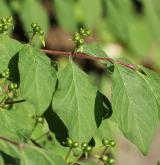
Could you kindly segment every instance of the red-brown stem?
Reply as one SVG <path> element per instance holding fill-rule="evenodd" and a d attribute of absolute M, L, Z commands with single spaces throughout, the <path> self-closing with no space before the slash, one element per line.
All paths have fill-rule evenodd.
<path fill-rule="evenodd" d="M 128 64 L 118 60 L 117 61 L 111 58 L 107 57 L 97 57 L 88 55 L 88 54 L 77 52 L 73 54 L 72 52 L 61 51 L 53 50 L 41 49 L 41 51 L 47 54 L 57 56 L 68 56 L 66 57 L 71 56 L 77 57 L 81 59 L 89 59 L 99 61 L 108 61 L 112 63 L 119 64 L 128 68 L 131 69 L 135 70 L 137 68 L 132 64 Z"/>

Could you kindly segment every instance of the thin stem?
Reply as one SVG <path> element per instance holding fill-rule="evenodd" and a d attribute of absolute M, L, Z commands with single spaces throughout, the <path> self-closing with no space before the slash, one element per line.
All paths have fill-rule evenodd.
<path fill-rule="evenodd" d="M 30 45 L 32 45 L 35 37 L 36 36 L 36 32 L 35 34 L 34 32 L 29 42 Z"/>
<path fill-rule="evenodd" d="M 19 100 L 13 101 L 5 102 L 5 104 L 14 104 L 19 103 L 27 101 L 23 99 L 24 100 Z"/>
<path fill-rule="evenodd" d="M 8 139 L 4 137 L 0 136 L 0 140 L 2 140 L 9 143 L 14 145 L 20 148 L 23 148 L 24 146 L 24 144 L 19 143 Z"/>
<path fill-rule="evenodd" d="M 65 158 L 66 163 L 71 153 L 72 149 L 70 146 L 68 153 L 67 151 L 67 154 Z"/>
<path fill-rule="evenodd" d="M 40 49 L 41 51 L 47 54 L 57 56 L 70 56 L 77 57 L 81 59 L 89 59 L 99 61 L 108 61 L 112 63 L 119 64 L 133 70 L 136 70 L 136 66 L 132 64 L 128 64 L 118 60 L 117 61 L 111 58 L 107 57 L 99 57 L 91 56 L 87 54 L 78 52 L 73 53 L 73 52 L 60 51 L 54 50 Z"/>
<path fill-rule="evenodd" d="M 106 146 L 104 150 L 100 156 L 100 158 L 104 155 L 105 155 L 108 150 L 109 150 L 109 146 Z M 100 161 L 102 160 L 98 159 L 98 163 L 102 162 Z"/>

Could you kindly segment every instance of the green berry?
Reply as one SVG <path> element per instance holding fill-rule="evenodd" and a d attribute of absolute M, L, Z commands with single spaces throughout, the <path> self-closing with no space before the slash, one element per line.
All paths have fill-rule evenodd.
<path fill-rule="evenodd" d="M 84 44 L 84 39 L 81 38 L 79 41 L 80 46 L 81 45 Z"/>
<path fill-rule="evenodd" d="M 0 28 L 4 27 L 3 26 L 2 22 L 1 24 L 0 22 Z"/>
<path fill-rule="evenodd" d="M 108 160 L 108 156 L 104 155 L 100 158 L 103 162 L 107 162 Z"/>
<path fill-rule="evenodd" d="M 90 36 L 91 35 L 91 31 L 89 30 L 87 30 L 86 33 L 87 36 Z"/>
<path fill-rule="evenodd" d="M 67 138 L 66 143 L 66 144 L 68 147 L 72 147 L 73 146 L 73 142 L 71 138 Z"/>
<path fill-rule="evenodd" d="M 35 32 L 39 33 L 41 31 L 41 27 L 40 26 L 36 26 L 35 28 Z"/>
<path fill-rule="evenodd" d="M 44 35 L 44 31 L 42 30 L 40 30 L 39 33 L 42 37 Z"/>
<path fill-rule="evenodd" d="M 4 78 L 8 78 L 10 73 L 8 68 L 7 70 L 5 70 L 2 74 L 3 79 Z"/>
<path fill-rule="evenodd" d="M 115 147 L 116 146 L 116 142 L 114 140 L 110 140 L 109 143 L 109 144 L 111 147 Z"/>
<path fill-rule="evenodd" d="M 87 146 L 85 149 L 85 152 L 90 153 L 92 151 L 92 147 L 91 146 Z"/>
<path fill-rule="evenodd" d="M 43 123 L 43 121 L 44 121 L 42 117 L 38 117 L 37 121 L 39 122 L 37 123 Z"/>
<path fill-rule="evenodd" d="M 109 144 L 109 140 L 108 139 L 104 139 L 103 138 L 102 143 L 104 146 L 108 146 Z"/>
<path fill-rule="evenodd" d="M 12 23 L 13 19 L 13 17 L 8 17 L 7 20 L 8 23 Z"/>
<path fill-rule="evenodd" d="M 10 28 L 9 27 L 6 23 L 3 27 L 3 30 L 6 31 Z"/>
<path fill-rule="evenodd" d="M 33 29 L 37 27 L 38 26 L 37 23 L 32 23 L 31 26 Z"/>
<path fill-rule="evenodd" d="M 8 20 L 4 17 L 2 17 L 1 21 L 3 22 L 1 23 L 6 23 L 7 21 Z"/>
<path fill-rule="evenodd" d="M 9 89 L 12 90 L 17 89 L 18 85 L 16 83 L 12 83 L 9 85 Z"/>
<path fill-rule="evenodd" d="M 115 160 L 113 158 L 109 158 L 107 162 L 109 165 L 111 165 L 115 163 Z"/>
<path fill-rule="evenodd" d="M 74 148 L 78 148 L 79 144 L 78 142 L 73 142 L 72 148 L 73 147 Z"/>
<path fill-rule="evenodd" d="M 81 148 L 84 149 L 89 145 L 85 142 L 84 141 L 81 145 Z"/>

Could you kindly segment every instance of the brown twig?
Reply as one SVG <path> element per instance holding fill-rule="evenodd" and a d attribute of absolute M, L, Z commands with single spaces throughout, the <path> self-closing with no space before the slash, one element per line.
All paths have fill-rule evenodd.
<path fill-rule="evenodd" d="M 40 49 L 41 51 L 47 54 L 57 56 L 68 56 L 66 57 L 71 56 L 77 57 L 81 59 L 89 59 L 99 61 L 108 61 L 112 63 L 119 64 L 126 67 L 130 69 L 136 70 L 136 66 L 132 64 L 128 64 L 118 60 L 117 61 L 111 58 L 107 57 L 97 57 L 88 55 L 88 54 L 77 52 L 73 54 L 73 52 L 60 51 L 54 50 Z"/>

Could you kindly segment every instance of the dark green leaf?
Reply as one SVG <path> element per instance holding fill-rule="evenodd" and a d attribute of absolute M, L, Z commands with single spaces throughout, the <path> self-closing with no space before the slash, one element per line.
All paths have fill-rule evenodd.
<path fill-rule="evenodd" d="M 26 45 L 20 52 L 19 57 L 19 61 L 20 79 L 21 83 L 20 84 L 20 88 L 22 95 L 26 100 L 34 105 L 36 112 L 37 115 L 42 115 L 45 110 L 49 107 L 53 94 L 57 80 L 55 69 L 51 66 L 51 62 L 49 58 L 44 54 L 33 48 L 28 45 Z"/>

